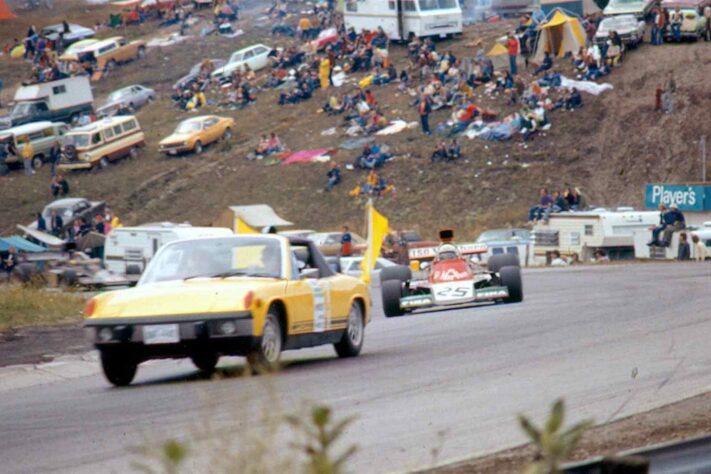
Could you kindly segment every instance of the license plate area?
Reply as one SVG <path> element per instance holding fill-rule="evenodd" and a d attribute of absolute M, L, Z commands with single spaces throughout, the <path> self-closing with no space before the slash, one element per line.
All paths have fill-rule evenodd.
<path fill-rule="evenodd" d="M 147 325 L 142 327 L 143 337 L 144 344 L 150 345 L 155 344 L 167 344 L 180 342 L 179 324 L 161 324 L 159 325 Z"/>

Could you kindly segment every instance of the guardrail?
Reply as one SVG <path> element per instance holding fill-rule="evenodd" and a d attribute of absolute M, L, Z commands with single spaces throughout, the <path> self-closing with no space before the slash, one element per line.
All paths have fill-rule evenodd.
<path fill-rule="evenodd" d="M 597 458 L 565 466 L 563 471 L 567 474 L 599 474 L 612 473 L 639 474 L 659 474 L 663 473 L 686 474 L 694 474 L 711 473 L 711 435 L 678 442 L 666 443 L 623 452 L 612 458 Z"/>

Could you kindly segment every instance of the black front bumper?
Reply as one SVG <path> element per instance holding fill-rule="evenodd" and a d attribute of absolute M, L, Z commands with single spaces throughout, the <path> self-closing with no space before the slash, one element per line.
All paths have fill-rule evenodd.
<path fill-rule="evenodd" d="M 246 355 L 259 345 L 260 338 L 253 335 L 253 320 L 250 312 L 241 312 L 221 313 L 206 315 L 191 315 L 121 318 L 110 318 L 88 319 L 83 323 L 89 340 L 100 351 L 118 351 L 130 354 L 140 360 L 159 358 L 167 358 L 188 357 L 196 353 L 211 352 L 221 355 Z M 147 344 L 144 340 L 144 327 L 154 325 L 177 325 L 180 340 L 176 342 Z M 224 329 L 226 322 L 233 330 L 226 333 Z"/>

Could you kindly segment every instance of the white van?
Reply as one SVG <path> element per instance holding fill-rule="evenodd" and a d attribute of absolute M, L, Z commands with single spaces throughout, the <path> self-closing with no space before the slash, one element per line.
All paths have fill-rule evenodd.
<path fill-rule="evenodd" d="M 391 40 L 407 40 L 411 34 L 419 37 L 436 36 L 443 37 L 448 35 L 459 34 L 463 32 L 463 15 L 458 0 L 345 0 L 344 18 L 346 29 L 353 27 L 357 33 L 364 30 L 375 31 L 381 26 Z"/>
<path fill-rule="evenodd" d="M 21 152 L 27 142 L 31 143 L 33 148 L 34 154 L 32 162 L 33 169 L 39 169 L 49 158 L 49 151 L 55 142 L 60 139 L 69 130 L 69 126 L 63 123 L 59 123 L 44 121 L 31 123 L 0 131 L 0 142 L 6 143 L 12 141 L 17 151 L 17 155 L 8 155 L 5 161 L 7 165 L 21 162 Z"/>
<path fill-rule="evenodd" d="M 213 227 L 193 227 L 188 224 L 156 223 L 137 227 L 125 227 L 113 229 L 107 237 L 104 250 L 104 265 L 107 270 L 118 275 L 126 275 L 127 279 L 137 281 L 148 263 L 160 247 L 170 242 L 177 240 L 212 236 L 216 237 L 232 235 L 232 229 Z"/>
<path fill-rule="evenodd" d="M 63 170 L 91 169 L 97 166 L 103 168 L 107 167 L 110 162 L 126 156 L 133 158 L 138 157 L 138 148 L 145 146 L 145 136 L 137 119 L 133 116 L 115 116 L 97 121 L 88 125 L 76 128 L 67 133 L 65 139 L 65 157 L 58 167 Z"/>

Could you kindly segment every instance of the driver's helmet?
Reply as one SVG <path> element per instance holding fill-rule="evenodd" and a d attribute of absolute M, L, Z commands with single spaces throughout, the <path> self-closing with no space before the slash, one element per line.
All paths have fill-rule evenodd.
<path fill-rule="evenodd" d="M 460 257 L 458 249 L 454 244 L 443 244 L 439 246 L 437 253 L 437 259 L 438 261 L 458 259 Z"/>

